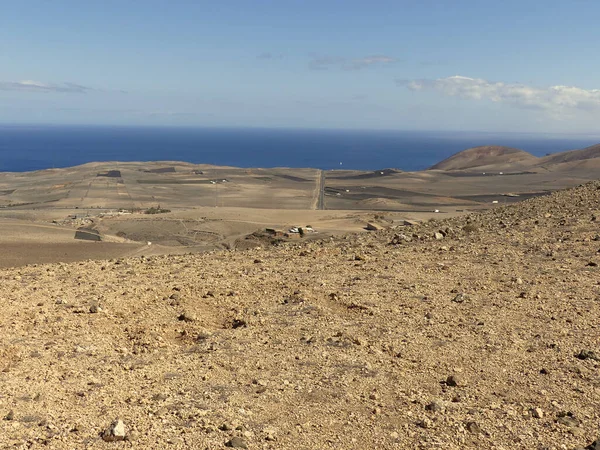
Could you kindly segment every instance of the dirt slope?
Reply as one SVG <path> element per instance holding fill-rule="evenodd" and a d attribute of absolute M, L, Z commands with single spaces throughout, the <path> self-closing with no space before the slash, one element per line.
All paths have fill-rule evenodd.
<path fill-rule="evenodd" d="M 430 170 L 461 170 L 499 165 L 528 164 L 534 163 L 538 158 L 524 151 L 514 148 L 499 146 L 481 146 L 468 149 L 455 154 L 431 167 Z"/>
<path fill-rule="evenodd" d="M 545 157 L 540 160 L 540 165 L 548 166 L 549 165 L 560 164 L 572 162 L 576 162 L 593 159 L 600 159 L 600 143 L 583 149 L 563 152 L 558 153 Z"/>
<path fill-rule="evenodd" d="M 106 449 L 121 448 L 219 449 L 227 446 L 254 449 L 430 449 L 551 449 L 585 447 L 598 437 L 600 393 L 600 300 L 600 182 L 475 215 L 327 241 L 245 251 L 31 266 L 0 271 L 0 416 L 0 448 Z M 99 435 L 118 417 L 124 422 L 126 442 L 105 442 Z"/>

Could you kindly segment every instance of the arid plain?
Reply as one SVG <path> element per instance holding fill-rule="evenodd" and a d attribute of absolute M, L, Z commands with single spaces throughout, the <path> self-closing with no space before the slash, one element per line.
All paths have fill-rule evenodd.
<path fill-rule="evenodd" d="M 311 226 L 316 232 L 304 235 L 306 239 L 365 231 L 368 223 L 383 227 L 406 220 L 423 220 L 439 216 L 448 217 L 515 202 L 597 178 L 600 163 L 598 147 L 540 159 L 519 151 L 502 147 L 481 147 L 462 152 L 426 171 L 406 172 L 396 169 L 384 169 L 371 172 L 349 171 L 322 171 L 314 169 L 247 169 L 188 164 L 179 162 L 95 163 L 63 169 L 54 169 L 25 173 L 0 173 L 0 244 L 5 255 L 0 262 L 0 266 L 10 266 L 30 263 L 192 252 L 223 248 L 248 248 L 268 239 L 264 236 L 266 228 L 283 233 L 294 227 Z M 76 229 L 91 230 L 102 240 L 74 239 L 87 236 Z M 150 209 L 159 207 L 168 212 L 157 214 L 144 214 Z"/>

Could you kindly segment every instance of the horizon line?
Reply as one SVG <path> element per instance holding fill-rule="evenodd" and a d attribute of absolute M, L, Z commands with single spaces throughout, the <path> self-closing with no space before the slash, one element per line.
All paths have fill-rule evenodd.
<path fill-rule="evenodd" d="M 496 135 L 526 135 L 545 136 L 600 137 L 599 131 L 574 132 L 517 131 L 467 130 L 439 129 L 407 129 L 346 127 L 309 127 L 275 126 L 219 125 L 184 125 L 162 124 L 91 124 L 30 123 L 6 123 L 0 122 L 0 129 L 11 128 L 28 128 L 32 127 L 47 128 L 106 128 L 129 129 L 162 129 L 211 130 L 235 130 L 258 131 L 300 131 L 365 132 L 402 133 L 418 133 Z"/>

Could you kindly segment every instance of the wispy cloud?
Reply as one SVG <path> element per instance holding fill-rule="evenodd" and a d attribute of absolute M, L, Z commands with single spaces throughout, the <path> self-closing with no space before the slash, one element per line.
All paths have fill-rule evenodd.
<path fill-rule="evenodd" d="M 67 82 L 58 84 L 52 83 L 45 83 L 29 80 L 28 80 L 14 82 L 10 81 L 0 81 L 0 90 L 7 91 L 38 92 L 42 92 L 47 93 L 51 92 L 72 93 L 85 93 L 96 90 L 95 89 L 75 83 Z"/>
<path fill-rule="evenodd" d="M 397 59 L 389 56 L 381 55 L 372 55 L 364 57 L 352 59 L 348 58 L 332 56 L 324 56 L 314 57 L 309 63 L 309 67 L 314 70 L 326 70 L 332 68 L 346 70 L 359 70 L 374 66 L 384 66 L 398 61 Z"/>
<path fill-rule="evenodd" d="M 444 95 L 476 100 L 488 100 L 493 102 L 504 103 L 523 108 L 531 108 L 545 110 L 554 114 L 569 110 L 600 110 L 600 89 L 589 90 L 572 86 L 559 85 L 542 88 L 519 83 L 490 82 L 486 80 L 461 76 L 453 76 L 451 77 L 435 79 L 397 80 L 397 84 L 405 86 L 412 91 L 437 91 Z"/>

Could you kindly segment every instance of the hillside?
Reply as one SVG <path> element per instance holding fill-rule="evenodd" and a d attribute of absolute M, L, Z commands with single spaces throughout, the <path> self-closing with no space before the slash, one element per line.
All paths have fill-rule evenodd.
<path fill-rule="evenodd" d="M 555 164 L 559 164 L 583 161 L 586 160 L 600 158 L 600 143 L 583 149 L 567 151 L 550 155 L 541 159 L 539 164 L 545 166 Z"/>
<path fill-rule="evenodd" d="M 354 449 L 376 448 L 517 449 L 586 447 L 599 436 L 600 280 L 600 181 L 478 214 L 336 239 L 264 249 L 42 265 L 0 270 L 0 370 L 0 448 L 145 448 Z M 116 418 L 123 422 L 102 436 Z M 104 441 L 126 439 L 121 445 Z"/>
<path fill-rule="evenodd" d="M 538 158 L 524 151 L 515 148 L 500 146 L 481 146 L 464 150 L 432 166 L 429 170 L 461 170 L 500 165 L 531 164 L 535 162 Z"/>

